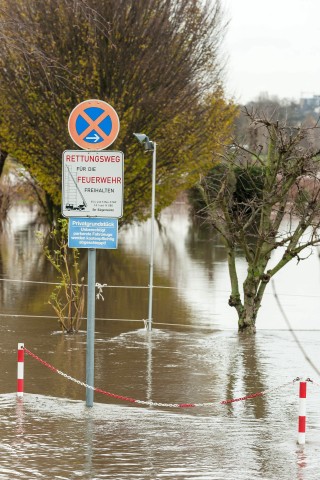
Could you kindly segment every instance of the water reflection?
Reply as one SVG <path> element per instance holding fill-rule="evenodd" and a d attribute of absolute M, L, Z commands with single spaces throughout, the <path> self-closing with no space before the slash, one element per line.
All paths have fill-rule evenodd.
<path fill-rule="evenodd" d="M 54 318 L 39 318 L 52 313 L 46 302 L 52 286 L 36 282 L 55 281 L 54 273 L 44 259 L 34 237 L 36 226 L 21 222 L 2 236 L 0 248 L 0 278 L 16 282 L 0 282 L 1 313 L 0 330 L 1 337 L 0 360 L 3 366 L 0 387 L 0 479 L 43 478 L 47 480 L 81 478 L 85 479 L 140 480 L 172 479 L 191 480 L 249 479 L 318 480 L 320 434 L 319 389 L 309 388 L 307 442 L 303 448 L 296 446 L 298 405 L 297 385 L 289 382 L 298 376 L 312 376 L 309 365 L 288 331 L 280 331 L 283 325 L 269 295 L 255 338 L 238 337 L 231 309 L 227 308 L 228 286 L 224 251 L 217 236 L 212 240 L 208 233 L 191 225 L 184 204 L 163 212 L 163 228 L 156 237 L 155 284 L 166 288 L 156 288 L 154 298 L 155 329 L 149 333 L 142 327 L 148 305 L 148 224 L 129 227 L 121 233 L 119 250 L 112 252 L 99 251 L 97 257 L 97 282 L 109 284 L 103 291 L 104 300 L 97 301 L 97 317 L 113 320 L 96 320 L 95 383 L 98 388 L 129 397 L 163 403 L 215 403 L 212 407 L 179 410 L 170 408 L 139 407 L 96 393 L 94 409 L 86 409 L 84 388 L 48 369 L 31 358 L 26 358 L 25 377 L 26 396 L 17 402 L 14 393 L 16 386 L 16 347 L 19 342 L 66 374 L 85 382 L 86 324 L 78 335 L 62 335 Z M 294 263 L 287 277 L 279 277 L 278 289 L 291 322 L 307 328 L 317 325 L 319 308 L 318 263 L 312 258 L 299 266 L 299 287 L 295 284 Z M 300 340 L 315 363 L 318 358 L 320 331 L 298 331 Z M 222 406 L 220 401 L 262 391 L 278 386 L 270 395 Z M 11 317 L 10 314 L 30 314 L 27 318 Z M 291 296 L 292 292 L 315 297 Z M 279 330 L 262 330 L 273 325 Z M 86 257 L 82 251 L 82 260 L 85 269 Z M 33 283 L 18 283 L 19 278 Z"/>
<path fill-rule="evenodd" d="M 306 454 L 304 446 L 301 446 L 297 451 L 297 480 L 305 480 L 304 472 L 307 467 L 307 454 Z"/>
<path fill-rule="evenodd" d="M 152 340 L 152 332 L 148 331 L 146 331 L 147 339 L 147 359 L 146 380 L 147 384 L 146 397 L 147 401 L 151 402 L 153 398 L 152 383 L 152 363 L 153 359 L 152 357 L 153 353 L 152 351 L 153 347 Z"/>
<path fill-rule="evenodd" d="M 237 398 L 241 392 L 246 392 L 246 394 L 258 393 L 267 389 L 267 385 L 263 382 L 263 368 L 260 363 L 261 354 L 258 342 L 255 336 L 251 337 L 240 336 L 235 338 L 235 344 L 234 353 L 229 363 L 227 388 L 226 391 L 226 398 Z M 257 419 L 264 418 L 266 411 L 266 403 L 263 397 L 257 397 L 254 402 L 250 402 L 248 408 L 252 409 L 253 416 Z M 229 407 L 230 414 L 237 414 L 239 409 L 244 408 L 244 404 L 232 403 Z"/>
<path fill-rule="evenodd" d="M 30 357 L 26 358 L 25 378 L 26 392 L 22 402 L 16 403 L 15 396 L 5 392 L 15 390 L 15 378 L 16 354 L 14 349 L 0 349 L 1 364 L 12 363 L 12 372 L 0 382 L 0 408 L 4 414 L 0 418 L 0 473 L 17 480 L 24 471 L 28 478 L 96 478 L 153 480 L 163 478 L 189 480 L 193 478 L 215 480 L 227 477 L 233 480 L 253 478 L 264 480 L 271 478 L 317 480 L 319 462 L 317 454 L 320 447 L 318 391 L 309 390 L 307 442 L 303 450 L 296 445 L 298 405 L 297 386 L 292 384 L 263 397 L 221 406 L 220 401 L 267 389 L 289 381 L 308 370 L 308 365 L 297 353 L 296 347 L 288 332 L 258 332 L 254 338 L 241 338 L 234 332 L 192 333 L 187 329 L 146 331 L 142 329 L 118 332 L 118 325 L 109 324 L 96 333 L 96 386 L 112 392 L 140 399 L 169 403 L 184 402 L 213 402 L 214 406 L 183 410 L 167 408 L 141 408 L 96 394 L 94 409 L 85 409 L 85 389 L 52 372 Z M 50 334 L 50 325 L 41 331 L 41 319 L 35 320 L 18 329 L 7 319 L 3 325 L 2 338 L 5 345 L 13 345 L 22 337 L 29 348 L 54 366 L 81 380 L 85 379 L 85 335 Z M 317 358 L 319 334 L 303 332 L 302 340 L 313 358 Z M 4 452 L 11 452 L 10 461 Z"/>
<path fill-rule="evenodd" d="M 203 326 L 209 324 L 214 328 L 236 328 L 236 312 L 227 305 L 230 290 L 225 251 L 217 235 L 213 235 L 201 226 L 191 224 L 186 205 L 179 204 L 171 207 L 162 213 L 163 228 L 156 238 L 155 262 L 157 274 L 165 275 L 176 290 L 176 297 L 182 301 L 187 314 L 185 320 L 180 319 L 183 324 L 189 323 Z M 283 306 L 288 313 L 293 328 L 319 329 L 320 289 L 319 273 L 320 265 L 316 251 L 313 255 L 298 264 L 294 262 L 289 263 L 275 278 L 276 289 Z M 268 285 L 256 327 L 263 329 L 287 329 L 287 325 L 282 317 L 270 286 Z M 146 224 L 128 229 L 122 246 L 126 253 L 133 255 L 146 256 L 145 247 L 149 240 L 150 225 Z M 239 278 L 244 280 L 246 273 L 246 264 L 239 255 Z M 175 302 L 172 303 L 175 318 L 181 318 L 180 313 L 175 310 Z M 163 280 L 158 275 L 157 285 Z"/>
<path fill-rule="evenodd" d="M 23 441 L 23 436 L 25 432 L 24 423 L 24 399 L 20 397 L 16 397 L 16 425 L 17 441 Z"/>
<path fill-rule="evenodd" d="M 87 411 L 85 417 L 85 429 L 84 427 L 85 435 L 85 440 L 84 444 L 85 452 L 85 459 L 83 473 L 82 471 L 80 476 L 87 475 L 89 479 L 93 471 L 93 467 L 94 445 L 94 420 L 92 415 L 90 411 Z"/>
<path fill-rule="evenodd" d="M 237 329 L 236 312 L 228 306 L 229 282 L 226 261 L 226 253 L 217 235 L 214 235 L 202 226 L 192 224 L 185 204 L 179 203 L 165 210 L 161 216 L 161 229 L 156 229 L 155 248 L 155 263 L 153 319 L 155 324 L 187 325 L 202 327 L 209 326 L 213 329 Z M 108 285 L 103 289 L 104 301 L 98 299 L 96 307 L 96 317 L 132 321 L 132 329 L 142 325 L 148 314 L 148 299 L 150 223 L 140 225 L 132 225 L 119 232 L 119 248 L 114 251 L 97 250 L 97 282 Z M 41 227 L 27 221 L 31 218 L 20 213 L 11 224 L 11 230 L 2 233 L 0 251 L 0 294 L 3 314 L 53 315 L 47 301 L 53 286 L 46 282 L 56 282 L 56 274 L 43 255 L 35 237 L 35 231 Z M 320 304 L 320 266 L 316 253 L 297 266 L 293 261 L 275 277 L 276 290 L 293 328 L 318 329 Z M 268 286 L 257 324 L 258 329 L 288 329 L 270 287 Z M 85 278 L 87 266 L 86 249 L 81 254 L 81 264 Z M 240 257 L 240 278 L 245 276 L 245 264 Z"/>

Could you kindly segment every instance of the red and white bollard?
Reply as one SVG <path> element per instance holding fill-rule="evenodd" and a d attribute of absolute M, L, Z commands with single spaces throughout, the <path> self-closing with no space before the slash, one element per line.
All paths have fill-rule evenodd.
<path fill-rule="evenodd" d="M 306 428 L 306 401 L 307 387 L 307 383 L 305 380 L 304 382 L 300 382 L 299 391 L 299 410 L 298 431 L 298 444 L 302 445 L 305 444 Z"/>
<path fill-rule="evenodd" d="M 24 343 L 18 343 L 17 360 L 18 360 L 17 367 L 17 397 L 23 397 L 24 387 Z"/>

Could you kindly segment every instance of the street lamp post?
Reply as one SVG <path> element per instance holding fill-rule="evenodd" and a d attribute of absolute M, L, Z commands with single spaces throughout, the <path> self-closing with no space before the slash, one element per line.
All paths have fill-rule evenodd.
<path fill-rule="evenodd" d="M 137 133 L 133 134 L 144 147 L 146 152 L 153 152 L 152 161 L 152 189 L 151 212 L 151 237 L 150 252 L 149 275 L 149 293 L 148 316 L 148 321 L 147 325 L 148 331 L 152 331 L 152 318 L 153 296 L 153 277 L 154 255 L 154 235 L 155 213 L 155 196 L 156 174 L 156 143 L 149 140 L 148 135 Z"/>

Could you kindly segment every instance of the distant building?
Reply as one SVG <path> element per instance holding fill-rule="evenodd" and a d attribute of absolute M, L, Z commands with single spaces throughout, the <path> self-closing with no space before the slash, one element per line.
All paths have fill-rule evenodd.
<path fill-rule="evenodd" d="M 316 109 L 320 107 L 320 95 L 314 95 L 311 97 L 300 98 L 300 105 L 301 109 L 310 111 L 314 111 Z"/>

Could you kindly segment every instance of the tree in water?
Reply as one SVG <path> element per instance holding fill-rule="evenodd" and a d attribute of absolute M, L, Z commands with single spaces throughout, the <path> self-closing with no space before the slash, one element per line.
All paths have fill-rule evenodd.
<path fill-rule="evenodd" d="M 259 144 L 250 149 L 246 143 L 236 142 L 228 146 L 217 168 L 213 169 L 199 184 L 202 200 L 206 203 L 201 212 L 212 227 L 219 232 L 227 251 L 228 265 L 231 288 L 229 303 L 237 311 L 239 332 L 255 333 L 256 327 L 256 320 L 266 288 L 273 276 L 293 259 L 299 261 L 303 259 L 302 253 L 312 246 L 320 243 L 320 201 L 319 152 L 311 147 L 308 139 L 318 127 L 289 127 L 286 123 L 265 118 L 260 118 L 253 112 L 246 111 L 250 121 L 250 129 L 262 131 L 266 140 L 267 150 Z M 241 289 L 237 259 L 239 250 L 244 257 L 247 265 L 247 272 Z M 280 259 L 271 254 L 281 247 Z M 249 131 L 248 137 L 253 138 Z"/>

